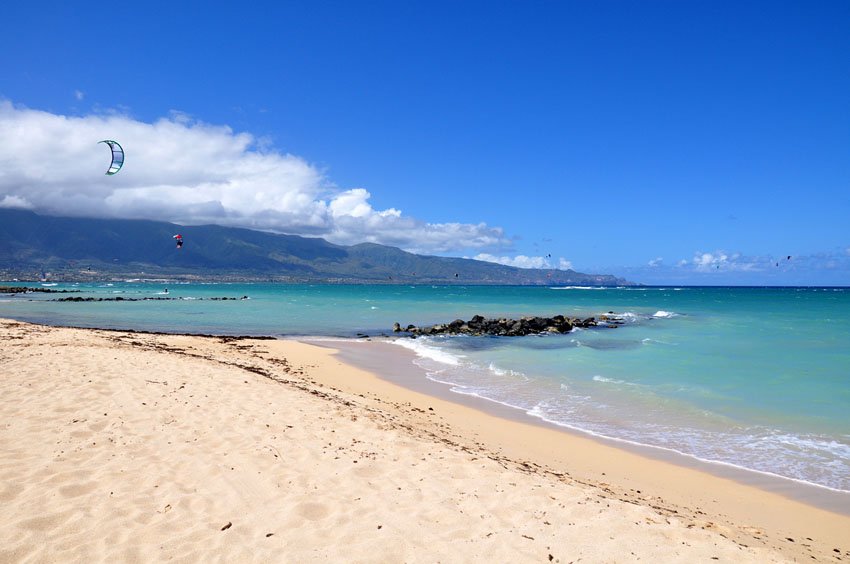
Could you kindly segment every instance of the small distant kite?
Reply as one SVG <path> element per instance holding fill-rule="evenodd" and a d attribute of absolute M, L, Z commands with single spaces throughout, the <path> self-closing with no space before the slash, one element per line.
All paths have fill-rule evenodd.
<path fill-rule="evenodd" d="M 174 238 L 176 242 L 176 247 L 177 249 L 181 249 L 183 245 L 183 240 L 182 235 L 178 234 L 177 234 L 173 236 L 173 240 Z"/>
<path fill-rule="evenodd" d="M 112 158 L 109 168 L 105 174 L 108 175 L 114 175 L 121 169 L 124 163 L 124 150 L 118 142 L 113 140 L 102 140 L 97 143 L 105 143 L 110 147 Z"/>

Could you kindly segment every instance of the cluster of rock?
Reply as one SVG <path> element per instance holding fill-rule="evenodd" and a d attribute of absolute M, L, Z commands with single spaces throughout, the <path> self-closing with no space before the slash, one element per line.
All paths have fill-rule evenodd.
<path fill-rule="evenodd" d="M 496 318 L 485 318 L 480 315 L 476 315 L 467 321 L 457 319 L 449 323 L 422 327 L 411 325 L 404 328 L 398 323 L 393 324 L 393 332 L 409 332 L 413 337 L 421 335 L 456 334 L 480 336 L 484 335 L 501 336 L 521 336 L 546 333 L 567 333 L 576 327 L 585 328 L 599 326 L 597 320 L 593 317 L 583 319 L 577 318 L 568 318 L 562 315 L 557 315 L 553 317 L 523 317 L 519 319 Z M 607 324 L 604 326 L 614 328 L 616 324 Z"/>
<path fill-rule="evenodd" d="M 152 297 L 132 298 L 119 296 L 117 297 L 104 298 L 86 297 L 71 297 L 54 299 L 49 301 L 70 302 L 91 302 L 114 301 L 163 301 L 184 300 L 188 298 L 176 297 Z M 246 295 L 240 298 L 232 297 L 191 298 L 192 301 L 205 300 L 221 301 L 222 300 L 242 300 L 249 299 Z"/>
<path fill-rule="evenodd" d="M 57 290 L 46 288 L 16 286 L 0 286 L 0 294 L 7 294 L 30 293 L 36 292 L 45 293 L 64 293 L 79 292 L 79 290 Z"/>

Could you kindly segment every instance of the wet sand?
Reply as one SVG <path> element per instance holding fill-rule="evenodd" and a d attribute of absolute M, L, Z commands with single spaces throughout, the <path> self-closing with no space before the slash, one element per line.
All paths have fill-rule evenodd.
<path fill-rule="evenodd" d="M 850 559 L 850 518 L 714 475 L 660 461 L 557 430 L 502 417 L 395 384 L 344 362 L 328 348 L 292 341 L 180 336 L 47 327 L 0 319 L 0 562 L 204 560 L 251 561 L 517 561 L 732 561 L 770 562 Z"/>
<path fill-rule="evenodd" d="M 835 490 L 729 465 L 709 462 L 671 451 L 598 436 L 554 424 L 527 414 L 521 410 L 475 396 L 453 392 L 450 385 L 429 379 L 426 372 L 415 364 L 416 356 L 412 351 L 392 344 L 387 340 L 378 339 L 372 340 L 330 340 L 317 338 L 308 342 L 335 349 L 339 358 L 344 362 L 352 364 L 385 380 L 411 390 L 459 404 L 502 418 L 554 430 L 572 437 L 588 439 L 618 450 L 623 450 L 645 457 L 700 471 L 783 496 L 813 506 L 850 517 L 850 493 Z"/>

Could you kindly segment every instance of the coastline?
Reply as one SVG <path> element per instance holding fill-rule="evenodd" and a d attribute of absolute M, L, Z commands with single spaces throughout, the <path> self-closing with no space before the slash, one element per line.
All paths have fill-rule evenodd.
<path fill-rule="evenodd" d="M 405 560 L 464 560 L 474 556 L 524 560 L 585 558 L 614 561 L 647 558 L 745 561 L 830 560 L 850 557 L 846 539 L 850 518 L 726 479 L 605 445 L 595 440 L 477 410 L 457 402 L 406 388 L 355 366 L 332 347 L 288 340 L 246 339 L 58 328 L 0 319 L 3 341 L 0 356 L 10 372 L 3 378 L 2 465 L 4 532 L 0 532 L 0 560 L 84 557 L 96 559 L 169 556 L 191 560 L 215 553 L 257 561 L 286 549 L 288 557 Z"/>
<path fill-rule="evenodd" d="M 372 374 L 383 380 L 426 395 L 436 397 L 515 422 L 542 427 L 572 436 L 597 442 L 612 448 L 626 451 L 637 455 L 727 479 L 821 509 L 850 517 L 850 493 L 820 485 L 724 463 L 709 461 L 668 449 L 611 438 L 563 426 L 529 415 L 522 410 L 480 397 L 453 392 L 450 385 L 429 379 L 426 372 L 414 364 L 415 353 L 407 349 L 389 344 L 386 340 L 353 340 L 316 338 L 304 341 L 336 350 L 340 359 Z"/>
<path fill-rule="evenodd" d="M 378 386 L 374 379 L 384 382 L 390 389 L 382 387 L 380 394 L 390 396 L 400 395 L 400 401 L 409 400 L 408 394 L 416 395 L 423 405 L 439 401 L 451 424 L 463 437 L 476 436 L 494 450 L 516 460 L 526 460 L 556 473 L 565 470 L 578 482 L 636 498 L 633 502 L 672 508 L 680 515 L 694 509 L 697 515 L 710 515 L 732 528 L 743 523 L 765 530 L 781 531 L 782 539 L 806 537 L 806 527 L 832 532 L 832 543 L 841 543 L 850 528 L 850 498 L 847 494 L 739 468 L 731 468 L 646 446 L 629 444 L 564 428 L 527 415 L 519 410 L 476 397 L 453 393 L 447 385 L 428 380 L 406 358 L 400 363 L 386 362 L 387 352 L 383 351 L 377 355 L 353 354 L 353 348 L 365 348 L 379 343 L 352 342 L 348 345 L 340 341 L 326 344 L 340 360 L 365 369 L 371 380 L 335 381 L 334 385 L 358 394 Z M 413 354 L 401 348 L 396 354 L 405 357 Z M 408 365 L 414 369 L 400 376 Z"/>

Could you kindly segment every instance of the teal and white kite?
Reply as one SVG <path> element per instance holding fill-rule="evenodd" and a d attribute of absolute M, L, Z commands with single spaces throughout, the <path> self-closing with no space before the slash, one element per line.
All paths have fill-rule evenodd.
<path fill-rule="evenodd" d="M 112 161 L 105 175 L 114 175 L 121 169 L 124 163 L 124 150 L 118 142 L 113 140 L 103 140 L 98 143 L 105 143 L 111 148 Z"/>

